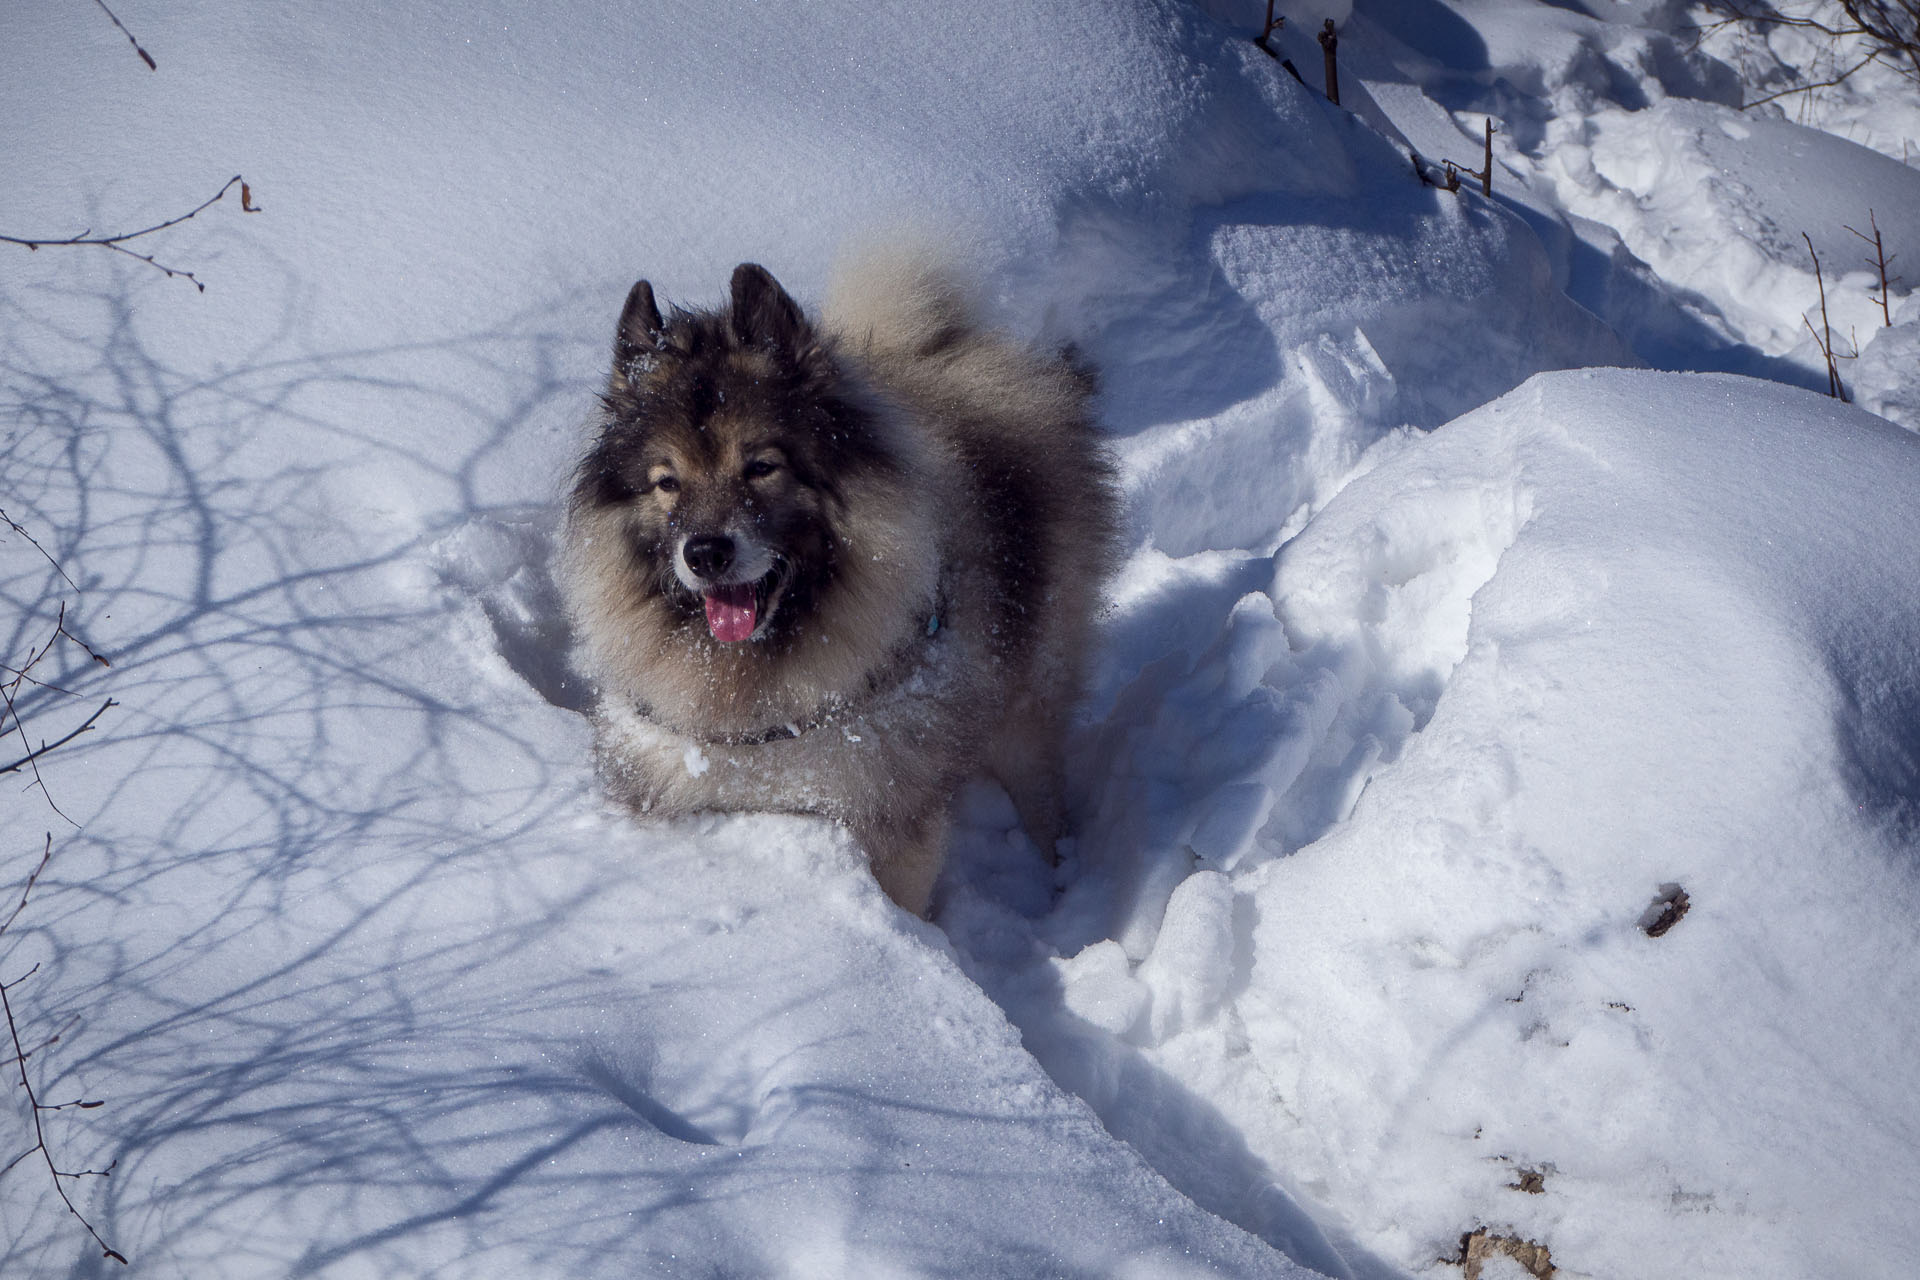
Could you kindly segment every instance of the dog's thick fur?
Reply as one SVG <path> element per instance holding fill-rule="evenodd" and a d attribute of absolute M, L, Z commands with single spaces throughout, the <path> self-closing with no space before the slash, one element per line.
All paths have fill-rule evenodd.
<path fill-rule="evenodd" d="M 871 260 L 841 280 L 820 323 L 811 322 L 765 269 L 745 263 L 734 272 L 728 307 L 661 316 L 646 280 L 634 286 L 619 326 L 603 417 L 572 492 L 560 573 L 587 670 L 600 687 L 595 719 L 603 777 L 613 794 L 649 814 L 744 810 L 820 813 L 846 824 L 866 851 L 879 884 L 904 909 L 924 914 L 944 855 L 947 805 L 956 785 L 986 767 L 1006 785 L 1031 836 L 1047 851 L 1062 831 L 1060 745 L 1114 552 L 1118 510 L 1111 469 L 1089 420 L 1090 374 L 1063 358 L 1043 356 L 977 326 L 957 281 L 915 255 Z"/>

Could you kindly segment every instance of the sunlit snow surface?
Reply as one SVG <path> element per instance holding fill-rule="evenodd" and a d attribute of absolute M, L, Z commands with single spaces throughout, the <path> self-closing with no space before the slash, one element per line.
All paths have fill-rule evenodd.
<path fill-rule="evenodd" d="M 1381 1 L 1299 8 L 1278 46 L 1317 87 L 1319 17 L 1338 18 L 1350 114 L 1250 45 L 1263 4 L 563 5 L 115 6 L 160 66 L 151 73 L 95 6 L 26 5 L 0 43 L 0 102 L 10 122 L 0 233 L 56 235 L 148 226 L 246 173 L 260 215 L 226 202 L 143 246 L 208 290 L 98 250 L 0 249 L 0 503 L 65 570 L 10 530 L 0 547 L 10 665 L 67 616 L 114 667 L 61 648 L 20 704 L 35 736 L 57 738 L 108 695 L 120 703 L 0 808 L 0 878 L 18 887 L 52 831 L 55 859 L 0 948 L 25 1043 L 42 1099 L 106 1104 L 47 1116 L 49 1138 L 79 1207 L 138 1274 L 210 1276 L 1450 1276 L 1468 1231 L 1544 1243 L 1565 1277 L 1901 1277 L 1920 1253 L 1914 1045 L 1920 1022 L 1920 441 L 1920 356 L 1920 311 L 1898 284 L 1884 328 L 1853 236 L 1870 209 L 1910 273 L 1920 174 L 1900 162 L 1920 97 L 1882 73 L 1784 113 L 1735 109 L 1815 57 L 1792 34 L 1691 33 L 1663 6 Z M 1004 324 L 1092 355 L 1130 503 L 1131 544 L 1071 759 L 1078 835 L 1057 873 L 1044 868 L 996 787 L 968 788 L 932 925 L 892 909 L 841 834 L 809 820 L 730 816 L 649 828 L 599 801 L 548 566 L 558 504 L 627 285 L 703 302 L 749 257 L 811 300 L 845 242 L 943 234 Z M 29 1160 L 0 1175 L 0 1275 L 116 1274 Z M 1495 199 L 1421 187 L 1406 153 L 1477 163 L 1486 114 L 1497 119 Z M 1854 409 L 1827 400 L 1803 229 L 1820 251 Z M 1657 939 L 1641 926 L 1678 889 L 1690 910 Z"/>

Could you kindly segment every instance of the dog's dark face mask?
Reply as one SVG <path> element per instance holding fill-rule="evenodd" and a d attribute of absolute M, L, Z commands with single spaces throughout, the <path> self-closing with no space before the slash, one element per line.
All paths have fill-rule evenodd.
<path fill-rule="evenodd" d="M 724 311 L 675 310 L 663 321 L 648 281 L 634 285 L 620 320 L 601 433 L 582 464 L 572 496 L 576 507 L 623 511 L 638 583 L 718 642 L 782 641 L 797 633 L 832 582 L 841 545 L 834 525 L 844 514 L 844 482 L 864 468 L 896 469 L 870 412 L 857 402 L 832 351 L 773 277 L 755 264 L 742 264 L 733 274 L 730 304 Z"/>

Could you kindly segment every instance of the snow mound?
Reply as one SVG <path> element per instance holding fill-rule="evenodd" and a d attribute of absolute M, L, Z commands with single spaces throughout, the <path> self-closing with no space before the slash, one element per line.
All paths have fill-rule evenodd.
<path fill-rule="evenodd" d="M 1280 1185 L 1310 1206 L 1354 1275 L 1383 1264 L 1429 1274 L 1475 1228 L 1546 1244 L 1561 1275 L 1895 1275 L 1920 1241 L 1893 1188 L 1920 1178 L 1906 1073 L 1888 1070 L 1919 1031 L 1920 955 L 1911 927 L 1920 899 L 1920 595 L 1909 569 L 1920 544 L 1902 519 L 1920 497 L 1920 444 L 1881 420 L 1804 392 L 1728 377 L 1583 372 L 1545 376 L 1428 436 L 1394 437 L 1277 558 L 1271 625 L 1259 594 L 1234 613 L 1253 642 L 1208 653 L 1167 697 L 1171 707 L 1214 707 L 1215 733 L 1314 688 L 1327 700 L 1299 751 L 1257 753 L 1198 777 L 1174 741 L 1157 770 L 1129 785 L 1186 798 L 1160 807 L 1207 815 L 1191 831 L 1164 820 L 1135 853 L 1173 886 L 1108 942 L 1081 950 L 1056 921 L 1056 990 L 981 966 L 1044 1059 L 1144 1151 L 1175 1143 L 1199 1123 L 1169 1080 L 1200 1088 L 1245 1145 L 1239 1178 L 1193 1175 L 1182 1189 L 1244 1226 L 1286 1239 L 1244 1196 L 1246 1186 Z M 1295 852 L 1301 809 L 1343 809 L 1352 815 Z M 1341 1275 L 1309 1246 L 1294 1255 Z"/>
<path fill-rule="evenodd" d="M 1703 102 L 1668 100 L 1641 111 L 1604 110 L 1588 118 L 1580 132 L 1561 139 L 1547 168 L 1565 208 L 1615 228 L 1628 248 L 1674 284 L 1711 300 L 1737 337 L 1774 356 L 1803 348 L 1802 362 L 1817 363 L 1802 316 L 1810 311 L 1817 326 L 1819 292 L 1805 234 L 1820 257 L 1831 322 L 1837 334 L 1866 333 L 1881 320 L 1868 296 L 1879 291 L 1878 273 L 1864 265 L 1873 248 L 1847 229 L 1871 236 L 1870 214 L 1888 247 L 1920 243 L 1920 172 L 1846 139 L 1791 123 Z"/>

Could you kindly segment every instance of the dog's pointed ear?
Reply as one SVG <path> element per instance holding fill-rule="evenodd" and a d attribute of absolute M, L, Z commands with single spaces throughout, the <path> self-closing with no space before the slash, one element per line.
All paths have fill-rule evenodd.
<path fill-rule="evenodd" d="M 768 347 L 798 357 L 810 340 L 810 330 L 801 309 L 766 269 L 754 263 L 741 263 L 731 277 L 731 300 L 730 325 L 733 336 L 743 345 Z"/>
<path fill-rule="evenodd" d="M 617 329 L 610 388 L 616 393 L 627 390 L 630 384 L 630 370 L 635 360 L 658 352 L 663 348 L 664 326 L 650 283 L 644 279 L 636 282 L 629 293 Z"/>

